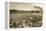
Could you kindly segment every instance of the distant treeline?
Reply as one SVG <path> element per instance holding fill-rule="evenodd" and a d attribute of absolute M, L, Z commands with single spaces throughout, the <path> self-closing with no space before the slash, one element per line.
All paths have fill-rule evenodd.
<path fill-rule="evenodd" d="M 32 10 L 30 11 L 18 10 L 10 10 L 11 15 L 13 13 L 40 13 L 40 11 L 39 10 L 35 11 Z"/>

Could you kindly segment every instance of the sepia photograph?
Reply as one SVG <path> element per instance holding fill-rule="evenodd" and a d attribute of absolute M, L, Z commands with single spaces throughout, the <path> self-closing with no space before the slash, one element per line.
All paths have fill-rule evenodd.
<path fill-rule="evenodd" d="M 34 27 L 41 27 L 43 23 L 42 22 L 43 12 L 42 7 L 36 5 L 38 4 L 34 3 L 24 3 L 14 2 L 10 2 L 9 5 L 9 10 L 10 14 L 9 19 L 10 19 L 9 23 L 9 27 L 12 28 L 22 28 L 31 27 L 29 28 Z"/>

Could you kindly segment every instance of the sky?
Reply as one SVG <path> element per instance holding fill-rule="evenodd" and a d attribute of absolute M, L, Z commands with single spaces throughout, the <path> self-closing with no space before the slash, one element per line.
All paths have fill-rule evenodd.
<path fill-rule="evenodd" d="M 9 4 L 10 9 L 13 9 L 22 10 L 28 11 L 33 10 L 40 10 L 38 8 L 34 8 L 35 5 L 32 3 L 22 3 L 10 2 L 10 6 Z"/>

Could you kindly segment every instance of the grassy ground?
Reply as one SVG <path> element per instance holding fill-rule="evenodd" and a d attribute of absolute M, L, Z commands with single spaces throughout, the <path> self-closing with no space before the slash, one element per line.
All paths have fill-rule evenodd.
<path fill-rule="evenodd" d="M 42 14 L 40 13 L 17 13 L 15 14 L 10 14 L 10 28 L 18 28 L 27 27 L 25 26 L 30 27 L 40 27 L 42 24 Z M 40 23 L 39 24 L 39 22 L 40 22 Z"/>

